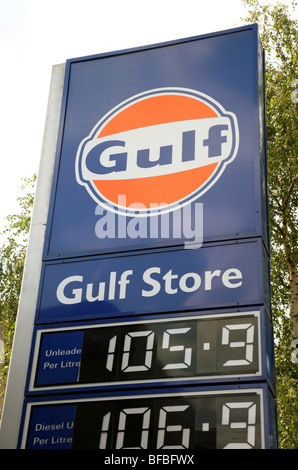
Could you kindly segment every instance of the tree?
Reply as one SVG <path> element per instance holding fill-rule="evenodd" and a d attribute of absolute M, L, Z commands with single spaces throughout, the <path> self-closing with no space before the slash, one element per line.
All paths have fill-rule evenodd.
<path fill-rule="evenodd" d="M 266 56 L 266 102 L 269 206 L 270 210 L 271 242 L 271 293 L 275 346 L 277 387 L 277 399 L 279 430 L 279 444 L 281 448 L 298 448 L 297 430 L 298 426 L 298 364 L 291 362 L 291 344 L 298 336 L 298 254 L 297 237 L 298 193 L 297 189 L 298 175 L 298 144 L 297 140 L 298 122 L 298 106 L 294 86 L 298 81 L 298 23 L 290 17 L 288 7 L 279 2 L 274 5 L 259 6 L 259 0 L 241 0 L 249 9 L 245 22 L 258 23 L 261 37 Z M 292 2 L 292 7 L 298 6 Z"/>
<path fill-rule="evenodd" d="M 5 238 L 5 242 L 0 248 L 0 339 L 4 341 L 4 362 L 1 367 L 0 384 L 0 410 L 1 410 L 11 352 L 20 292 L 30 226 L 32 208 L 33 204 L 36 175 L 31 178 L 24 178 L 22 188 L 23 194 L 18 199 L 20 206 L 20 213 L 16 215 L 10 215 L 6 218 L 8 223 L 3 232 Z"/>

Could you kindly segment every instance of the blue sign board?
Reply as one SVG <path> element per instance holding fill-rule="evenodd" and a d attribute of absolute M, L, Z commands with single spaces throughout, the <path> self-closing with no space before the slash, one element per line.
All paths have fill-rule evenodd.
<path fill-rule="evenodd" d="M 82 259 L 78 259 L 57 263 L 47 263 L 44 268 L 40 299 L 37 312 L 36 323 L 46 323 L 127 316 L 158 312 L 213 308 L 243 305 L 254 305 L 263 304 L 268 296 L 266 280 L 268 279 L 268 266 L 264 265 L 262 243 L 258 240 L 250 240 L 235 244 L 227 243 L 219 245 L 207 244 L 196 250 L 175 250 L 118 257 Z"/>
<path fill-rule="evenodd" d="M 66 75 L 52 196 L 47 227 L 44 260 L 103 253 L 113 253 L 138 249 L 252 237 L 263 237 L 264 243 L 268 247 L 263 108 L 263 57 L 256 24 L 232 30 L 143 48 L 69 60 L 66 65 Z"/>

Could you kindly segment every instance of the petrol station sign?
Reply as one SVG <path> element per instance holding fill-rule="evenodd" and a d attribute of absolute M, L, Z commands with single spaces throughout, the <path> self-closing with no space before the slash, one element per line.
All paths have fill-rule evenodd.
<path fill-rule="evenodd" d="M 126 100 L 104 116 L 92 131 L 90 135 L 81 142 L 78 150 L 76 164 L 76 176 L 78 183 L 84 185 L 93 199 L 107 209 L 128 215 L 151 214 L 172 210 L 195 200 L 213 186 L 226 167 L 237 155 L 239 135 L 237 120 L 233 113 L 228 113 L 210 97 L 196 91 L 182 88 L 169 88 L 165 87 L 139 94 Z M 118 196 L 123 192 L 122 199 Z"/>
<path fill-rule="evenodd" d="M 240 28 L 151 46 L 67 60 L 55 164 L 42 259 L 42 264 L 18 444 L 19 448 L 42 449 L 72 448 L 129 449 L 276 448 L 275 387 L 269 275 L 269 249 L 264 121 L 263 54 L 256 24 Z"/>
<path fill-rule="evenodd" d="M 187 449 L 197 450 L 210 449 L 261 449 L 270 447 L 270 439 L 274 438 L 272 407 L 272 398 L 264 385 L 253 385 L 234 387 L 229 386 L 213 388 L 205 387 L 190 389 L 165 389 L 136 394 L 129 393 L 120 395 L 102 393 L 98 395 L 62 397 L 54 397 L 46 402 L 38 398 L 25 400 L 27 406 L 24 421 L 24 432 L 20 447 L 30 449 L 135 449 L 157 449 L 169 453 L 174 450 L 176 455 Z"/>
<path fill-rule="evenodd" d="M 78 258 L 61 263 L 56 261 L 45 264 L 41 282 L 40 297 L 37 308 L 36 323 L 54 323 L 68 321 L 117 317 L 136 316 L 143 314 L 189 310 L 264 304 L 268 311 L 269 306 L 268 277 L 268 266 L 262 243 L 258 240 L 247 240 L 234 244 L 227 242 L 219 245 L 207 244 L 198 249 L 191 250 L 187 249 L 140 253 L 133 256 Z"/>
<path fill-rule="evenodd" d="M 67 258 L 85 255 L 126 252 L 142 248 L 147 249 L 168 247 L 194 243 L 199 247 L 202 243 L 260 236 L 268 249 L 268 234 L 266 192 L 266 167 L 264 134 L 262 53 L 255 26 L 158 45 L 67 61 L 59 140 L 57 149 L 56 164 L 44 249 L 44 260 Z"/>
<path fill-rule="evenodd" d="M 142 388 L 156 384 L 184 384 L 235 382 L 254 380 L 264 380 L 273 385 L 272 354 L 271 329 L 269 319 L 263 308 L 254 311 L 243 308 L 240 313 L 237 309 L 184 313 L 175 316 L 163 315 L 156 315 L 137 321 L 133 318 L 122 321 L 111 321 L 91 322 L 84 324 L 63 325 L 58 328 L 40 327 L 35 330 L 31 374 L 28 381 L 28 394 L 36 394 L 51 391 L 77 391 L 81 389 L 126 388 L 137 386 Z"/>

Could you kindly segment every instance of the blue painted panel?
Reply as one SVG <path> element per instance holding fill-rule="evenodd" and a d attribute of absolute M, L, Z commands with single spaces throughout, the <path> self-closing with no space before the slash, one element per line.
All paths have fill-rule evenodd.
<path fill-rule="evenodd" d="M 264 304 L 264 293 L 262 255 L 263 248 L 260 239 L 233 244 L 225 243 L 219 245 L 205 244 L 202 248 L 191 250 L 177 250 L 116 257 L 79 259 L 61 263 L 45 263 L 40 292 L 40 299 L 37 312 L 36 323 L 45 323 L 117 317 L 172 311 L 253 305 Z"/>
<path fill-rule="evenodd" d="M 257 25 L 253 25 L 230 31 L 148 47 L 68 61 L 60 133 L 44 254 L 45 259 L 132 250 L 144 248 L 172 246 L 193 240 L 199 235 L 200 242 L 242 238 L 263 235 L 262 220 L 267 217 L 262 202 L 267 195 L 261 193 L 261 181 L 259 156 L 260 148 L 264 159 L 264 142 L 260 140 L 259 108 L 264 96 L 258 92 L 258 82 L 262 80 L 262 58 L 258 53 Z M 168 125 L 170 141 L 160 142 L 154 133 L 160 124 L 158 116 L 167 112 L 167 105 L 159 105 L 156 117 L 149 122 L 144 109 L 135 128 L 145 132 L 138 145 L 141 153 L 148 145 L 152 147 L 151 164 L 164 175 L 145 179 L 148 169 L 144 165 L 138 177 L 133 176 L 132 165 L 140 172 L 140 167 L 132 163 L 136 154 L 128 153 L 128 185 L 138 183 L 152 203 L 169 203 L 169 213 L 147 217 L 131 216 L 129 207 L 125 216 L 116 204 L 103 206 L 93 195 L 98 193 L 93 183 L 82 185 L 82 160 L 88 163 L 92 152 L 80 156 L 79 145 L 85 145 L 88 136 L 90 145 L 95 143 L 90 137 L 113 117 L 125 107 L 132 109 L 137 95 L 158 95 L 153 89 L 166 96 L 171 89 L 174 94 L 194 96 L 215 112 L 213 119 L 221 124 L 208 124 L 210 132 L 202 131 L 203 113 L 200 117 L 195 141 L 193 130 L 182 131 L 182 160 L 192 159 L 193 148 L 200 148 L 199 157 L 209 150 L 209 161 L 213 162 L 216 148 L 224 148 L 226 138 L 231 139 L 231 145 L 238 148 L 233 158 L 225 168 L 218 167 L 212 176 L 213 185 L 200 192 L 189 186 L 193 201 L 181 206 L 187 199 L 179 199 L 180 209 L 175 211 L 167 198 L 179 196 L 184 174 L 179 165 L 179 180 L 171 175 L 172 164 L 168 164 L 176 134 L 173 125 L 188 125 L 193 115 L 183 115 L 182 104 L 178 109 L 178 113 Z M 103 164 L 106 172 L 111 172 L 112 182 L 118 178 L 114 171 L 115 159 L 94 147 L 93 169 Z M 129 136 L 116 133 L 110 140 L 123 142 L 116 150 L 124 155 Z M 119 197 L 129 190 L 121 185 L 117 191 Z M 163 201 L 156 193 L 165 188 Z M 159 156 L 160 145 L 163 149 L 163 162 Z M 136 145 L 136 137 L 131 137 L 132 146 Z M 197 178 L 199 187 L 202 172 Z"/>
<path fill-rule="evenodd" d="M 26 448 L 31 449 L 72 449 L 72 442 L 73 430 L 76 406 L 72 404 L 71 405 L 57 406 L 54 407 L 48 406 L 33 408 L 32 410 L 30 426 L 30 430 L 27 437 Z"/>
<path fill-rule="evenodd" d="M 76 383 L 78 379 L 83 339 L 83 331 L 73 331 L 71 335 L 70 335 L 65 331 L 54 337 L 51 333 L 42 337 L 42 342 L 39 353 L 42 360 L 41 366 L 39 367 L 37 385 L 41 387 L 48 384 L 51 376 L 54 376 L 57 381 L 62 381 L 62 383 Z"/>

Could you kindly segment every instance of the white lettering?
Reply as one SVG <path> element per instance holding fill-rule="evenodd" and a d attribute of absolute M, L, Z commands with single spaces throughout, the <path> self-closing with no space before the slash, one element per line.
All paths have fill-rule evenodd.
<path fill-rule="evenodd" d="M 235 268 L 232 268 L 227 270 L 223 273 L 222 280 L 224 285 L 229 288 L 236 288 L 241 286 L 242 284 L 242 274 L 240 270 Z M 239 280 L 239 282 L 231 282 L 234 280 Z"/>
<path fill-rule="evenodd" d="M 82 302 L 83 296 L 83 288 L 82 284 L 84 280 L 83 276 L 76 275 L 68 277 L 61 281 L 56 291 L 56 295 L 59 302 L 63 304 L 77 304 Z M 94 284 L 87 282 L 85 290 L 86 300 L 89 302 L 101 301 L 105 300 L 106 282 L 99 282 L 97 285 L 97 295 L 94 297 L 93 292 L 95 291 Z M 133 270 L 127 270 L 122 273 L 118 282 L 119 288 L 119 299 L 124 299 L 126 296 L 126 286 L 131 283 L 127 276 L 133 275 Z M 117 275 L 117 271 L 112 271 L 109 276 L 108 289 L 108 300 L 114 300 L 117 294 L 116 289 L 117 285 L 116 281 Z M 82 285 L 78 288 L 72 288 L 71 284 L 79 282 Z M 67 294 L 69 291 L 69 297 Z"/>
<path fill-rule="evenodd" d="M 211 290 L 211 282 L 214 276 L 220 276 L 221 272 L 220 270 L 219 270 L 212 271 L 206 271 L 205 276 L 205 290 Z"/>
<path fill-rule="evenodd" d="M 173 273 L 173 270 L 169 270 L 162 278 L 164 282 L 164 289 L 166 293 L 171 295 L 177 293 L 179 289 L 184 292 L 192 292 L 196 291 L 201 287 L 202 279 L 198 273 L 192 272 L 183 274 L 179 280 L 178 274 Z M 221 270 L 207 271 L 204 274 L 204 290 L 212 290 L 212 279 L 215 277 L 221 277 L 220 281 L 226 288 L 236 288 L 242 286 L 242 274 L 240 270 L 235 268 L 232 268 L 225 271 L 221 274 Z M 143 281 L 153 288 L 149 290 L 142 289 L 142 297 L 152 297 L 159 293 L 161 286 L 161 281 L 150 276 L 153 274 L 161 274 L 161 269 L 157 267 L 146 269 L 143 275 Z"/>
<path fill-rule="evenodd" d="M 83 276 L 70 276 L 62 281 L 59 285 L 56 292 L 57 298 L 61 303 L 66 304 L 76 304 L 81 302 L 82 300 L 82 290 L 81 288 L 75 289 L 72 290 L 73 297 L 66 297 L 64 291 L 67 285 L 73 282 L 82 282 L 83 280 Z"/>
<path fill-rule="evenodd" d="M 146 284 L 152 285 L 152 289 L 149 291 L 142 290 L 142 296 L 146 297 L 150 297 L 155 295 L 159 292 L 161 287 L 159 282 L 156 280 L 151 278 L 151 274 L 156 273 L 160 273 L 161 269 L 157 267 L 153 267 L 146 270 L 143 275 L 143 280 L 144 280 Z"/>
<path fill-rule="evenodd" d="M 178 289 L 176 288 L 172 288 L 172 280 L 178 278 L 178 275 L 176 274 L 172 275 L 172 270 L 169 270 L 163 277 L 163 278 L 165 281 L 165 292 L 168 294 L 173 294 L 177 293 Z"/>
<path fill-rule="evenodd" d="M 218 269 L 206 271 L 200 274 L 197 272 L 187 272 L 181 275 L 170 269 L 166 273 L 162 273 L 162 269 L 156 265 L 145 270 L 142 277 L 143 284 L 141 292 L 142 297 L 151 297 L 155 296 L 163 289 L 164 293 L 170 295 L 174 295 L 181 291 L 187 293 L 191 293 L 201 289 L 207 291 L 216 290 L 221 285 L 229 289 L 239 288 L 243 284 L 242 273 L 238 268 L 230 268 L 224 271 Z M 63 304 L 69 305 L 78 304 L 85 300 L 91 302 L 120 299 L 126 299 L 129 285 L 133 284 L 130 278 L 133 274 L 133 270 L 129 269 L 119 274 L 115 271 L 111 271 L 106 281 L 102 281 L 97 283 L 88 283 L 83 276 L 79 275 L 70 276 L 62 280 L 57 287 L 56 294 L 58 301 Z M 130 294 L 135 295 L 139 295 L 131 289 Z"/>
<path fill-rule="evenodd" d="M 124 272 L 123 272 L 121 276 L 120 281 L 118 281 L 119 287 L 120 285 L 119 297 L 120 299 L 124 299 L 126 296 L 126 286 L 131 282 L 128 280 L 128 276 L 133 274 L 133 270 L 128 270 Z"/>
<path fill-rule="evenodd" d="M 199 289 L 199 288 L 201 284 L 201 278 L 199 274 L 194 272 L 192 273 L 187 273 L 182 276 L 179 282 L 179 288 L 185 292 L 192 292 Z M 187 285 L 187 281 L 188 279 L 192 279 L 191 284 L 193 285 Z"/>
<path fill-rule="evenodd" d="M 232 149 L 233 137 L 230 118 L 225 116 L 188 120 L 153 125 L 122 132 L 105 137 L 89 139 L 85 144 L 82 152 L 81 169 L 83 181 L 124 179 L 137 178 L 143 178 L 145 173 L 148 178 L 198 168 L 213 163 L 221 162 L 229 158 Z M 185 135 L 191 133 L 194 145 L 194 151 L 192 155 L 186 155 L 183 146 Z M 214 140 L 219 148 L 214 151 Z"/>
<path fill-rule="evenodd" d="M 92 293 L 93 289 L 93 284 L 89 283 L 88 285 L 87 283 L 86 296 L 87 301 L 92 302 L 96 301 L 97 300 L 99 301 L 104 299 L 105 287 L 105 283 L 101 282 L 100 281 L 98 289 L 98 293 L 96 297 L 93 297 Z"/>

